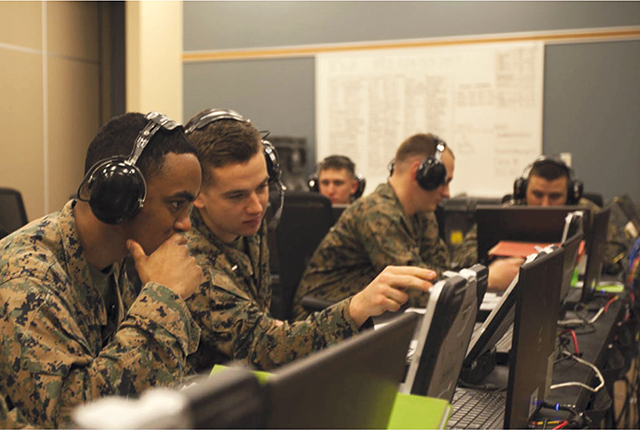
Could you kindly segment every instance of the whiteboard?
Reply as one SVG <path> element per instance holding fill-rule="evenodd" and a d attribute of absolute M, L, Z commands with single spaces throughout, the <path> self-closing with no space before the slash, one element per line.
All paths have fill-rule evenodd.
<path fill-rule="evenodd" d="M 388 179 L 388 166 L 401 142 L 415 133 L 434 133 L 448 143 L 456 158 L 454 178 L 451 184 L 451 196 L 465 193 L 476 196 L 499 197 L 512 191 L 514 179 L 542 152 L 544 50 L 543 41 L 375 50 L 320 54 L 316 55 L 316 154 L 318 161 L 331 154 L 347 155 L 355 162 L 357 172 L 365 176 L 367 182 L 366 195 Z"/>

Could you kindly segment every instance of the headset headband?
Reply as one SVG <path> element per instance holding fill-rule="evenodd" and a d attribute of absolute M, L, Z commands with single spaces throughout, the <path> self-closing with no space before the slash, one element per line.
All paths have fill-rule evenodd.
<path fill-rule="evenodd" d="M 447 147 L 446 142 L 445 142 L 438 137 L 434 135 L 432 135 L 433 138 L 436 143 L 436 148 L 435 157 L 437 161 L 440 161 L 444 152 Z"/>
<path fill-rule="evenodd" d="M 139 157 L 151 139 L 159 129 L 163 128 L 170 131 L 180 126 L 178 123 L 170 119 L 166 116 L 157 112 L 150 112 L 144 117 L 149 121 L 142 131 L 138 135 L 135 141 L 133 149 L 131 154 L 125 162 L 128 164 L 135 165 Z"/>
<path fill-rule="evenodd" d="M 209 124 L 218 120 L 229 119 L 244 122 L 251 122 L 250 120 L 245 118 L 237 112 L 232 110 L 217 110 L 208 110 L 202 113 L 190 121 L 185 130 L 187 134 L 191 133 L 197 129 L 201 129 Z"/>
<path fill-rule="evenodd" d="M 527 166 L 523 172 L 522 177 L 527 178 L 529 177 L 533 168 L 542 165 L 546 164 L 550 164 L 554 165 L 563 169 L 567 175 L 567 179 L 571 180 L 573 175 L 573 170 L 562 160 L 554 156 L 541 155 L 532 163 Z"/>

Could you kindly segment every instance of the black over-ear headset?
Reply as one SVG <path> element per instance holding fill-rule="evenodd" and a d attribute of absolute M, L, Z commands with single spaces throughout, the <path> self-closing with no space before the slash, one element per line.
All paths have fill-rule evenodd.
<path fill-rule="evenodd" d="M 308 179 L 308 184 L 309 190 L 315 192 L 319 192 L 319 174 L 323 167 L 324 160 L 318 164 L 315 171 Z M 356 173 L 355 175 L 355 179 L 358 183 L 358 187 L 353 195 L 353 199 L 357 199 L 363 195 L 366 185 L 366 180 L 364 176 Z M 348 157 L 339 155 L 335 155 L 331 158 L 343 158 L 349 163 L 354 164 Z"/>
<path fill-rule="evenodd" d="M 446 142 L 439 138 L 438 136 L 431 134 L 432 137 L 436 144 L 436 150 L 435 154 L 424 159 L 420 164 L 416 172 L 416 180 L 420 187 L 429 191 L 434 190 L 440 186 L 445 184 L 447 180 L 447 173 L 446 166 L 441 162 L 442 155 L 447 147 Z M 391 176 L 393 174 L 395 166 L 395 160 L 392 160 L 388 167 Z"/>
<path fill-rule="evenodd" d="M 284 195 L 285 187 L 281 180 L 282 171 L 280 167 L 278 154 L 274 146 L 269 141 L 262 139 L 263 150 L 266 161 L 270 184 L 275 184 L 279 197 L 280 202 L 272 220 L 270 227 L 274 227 L 279 223 L 284 203 Z M 214 122 L 220 120 L 233 120 L 241 122 L 250 123 L 251 121 L 243 117 L 237 112 L 232 110 L 212 109 L 207 109 L 189 121 L 185 127 L 187 136 L 196 130 L 201 129 Z"/>
<path fill-rule="evenodd" d="M 181 125 L 160 113 L 150 112 L 144 117 L 149 121 L 139 133 L 135 141 L 132 152 L 128 157 L 116 156 L 99 161 L 91 167 L 83 179 L 78 190 L 78 199 L 89 203 L 91 210 L 98 220 L 108 224 L 119 224 L 136 216 L 144 204 L 146 196 L 146 182 L 142 173 L 135 164 L 145 148 L 157 131 L 161 129 L 173 130 Z"/>
<path fill-rule="evenodd" d="M 552 156 L 545 156 L 543 155 L 536 159 L 533 163 L 526 167 L 522 175 L 514 181 L 513 200 L 522 200 L 526 199 L 528 180 L 531 170 L 536 167 L 546 164 L 550 164 L 559 167 L 566 173 L 567 181 L 567 205 L 574 205 L 578 203 L 583 194 L 583 182 L 575 177 L 572 169 L 563 161 L 560 158 Z"/>

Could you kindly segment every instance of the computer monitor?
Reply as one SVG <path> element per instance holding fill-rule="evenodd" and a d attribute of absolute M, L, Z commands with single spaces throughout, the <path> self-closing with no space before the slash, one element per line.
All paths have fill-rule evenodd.
<path fill-rule="evenodd" d="M 266 428 L 386 428 L 389 420 L 399 384 L 404 374 L 407 353 L 418 319 L 417 315 L 409 313 L 398 317 L 379 329 L 367 331 L 331 347 L 283 367 L 275 372 L 266 382 L 267 404 L 268 414 Z"/>
<path fill-rule="evenodd" d="M 509 361 L 509 370 L 507 396 L 505 412 L 505 428 L 527 428 L 531 417 L 539 409 L 541 402 L 548 396 L 555 356 L 554 352 L 564 256 L 564 248 L 555 248 L 549 253 L 540 253 L 538 257 L 530 263 L 522 266 L 519 273 L 519 286 L 516 290 L 516 298 L 512 348 Z"/>
<path fill-rule="evenodd" d="M 430 299 L 418 331 L 416 351 L 411 358 L 406 378 L 401 387 L 400 392 L 439 398 L 451 402 L 474 325 L 478 308 L 478 289 L 485 290 L 488 277 L 486 266 L 476 265 L 469 269 L 463 269 L 459 273 L 446 272 L 447 279 L 439 282 L 430 290 Z"/>
<path fill-rule="evenodd" d="M 515 305 L 518 291 L 521 287 L 522 282 L 520 277 L 523 269 L 527 267 L 542 256 L 560 250 L 564 253 L 562 249 L 555 245 L 552 245 L 537 253 L 528 255 L 519 272 L 508 287 L 501 296 L 499 301 L 479 328 L 475 329 L 472 335 L 463 365 L 467 369 L 477 369 L 477 372 L 484 372 L 482 366 L 478 360 L 491 351 L 497 343 L 508 331 L 513 323 L 515 316 Z M 558 298 L 560 293 L 561 285 L 558 283 Z M 492 371 L 491 367 L 487 372 Z"/>
<path fill-rule="evenodd" d="M 492 206 L 482 205 L 477 207 L 475 216 L 478 230 L 478 263 L 486 265 L 489 259 L 488 253 L 491 248 L 502 240 L 542 243 L 561 243 L 567 214 L 579 210 L 583 210 L 583 226 L 587 232 L 590 227 L 590 208 L 577 206 L 555 206 L 551 207 L 531 206 Z"/>
<path fill-rule="evenodd" d="M 220 372 L 196 378 L 188 387 L 181 390 L 166 388 L 153 388 L 146 391 L 138 399 L 113 396 L 103 398 L 81 405 L 74 409 L 72 417 L 75 428 L 140 428 L 144 429 L 157 428 L 264 428 L 266 408 L 264 389 L 254 374 L 247 369 L 231 367 Z"/>
<path fill-rule="evenodd" d="M 583 283 L 581 298 L 581 303 L 589 303 L 594 296 L 594 293 L 599 283 L 603 265 L 605 247 L 607 240 L 607 234 L 611 208 L 608 206 L 595 213 L 593 217 L 590 240 L 587 241 L 586 248 L 587 259 Z"/>
<path fill-rule="evenodd" d="M 232 362 L 229 368 L 206 377 L 198 383 L 192 384 L 180 392 L 186 397 L 185 413 L 188 418 L 189 428 L 264 428 L 266 415 L 266 401 L 264 389 L 262 385 L 251 371 L 241 367 L 235 368 Z"/>

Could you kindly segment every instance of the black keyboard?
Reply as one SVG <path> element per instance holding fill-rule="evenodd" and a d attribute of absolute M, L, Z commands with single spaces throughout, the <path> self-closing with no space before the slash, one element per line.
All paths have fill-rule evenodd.
<path fill-rule="evenodd" d="M 506 392 L 489 392 L 456 388 L 452 402 L 452 414 L 448 422 L 448 428 L 459 429 L 473 429 L 502 428 L 504 424 L 504 413 L 506 401 Z"/>

